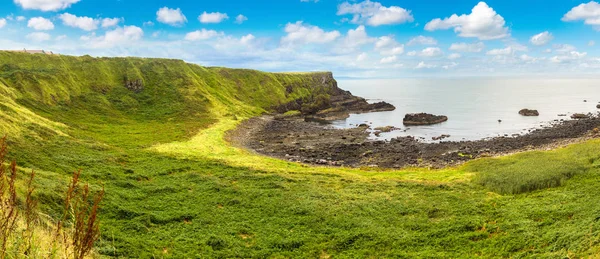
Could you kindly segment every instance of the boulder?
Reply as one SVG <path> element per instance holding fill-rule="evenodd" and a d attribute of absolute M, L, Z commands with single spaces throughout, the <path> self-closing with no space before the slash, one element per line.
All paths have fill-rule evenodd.
<path fill-rule="evenodd" d="M 406 114 L 403 121 L 403 124 L 408 126 L 429 125 L 437 124 L 448 121 L 448 116 L 439 115 L 435 115 L 424 113 L 417 113 L 415 114 Z"/>
<path fill-rule="evenodd" d="M 523 109 L 519 111 L 519 114 L 523 116 L 539 116 L 539 112 L 536 110 L 527 109 Z"/>
<path fill-rule="evenodd" d="M 600 109 L 600 105 L 599 103 L 596 107 L 596 108 Z"/>
<path fill-rule="evenodd" d="M 590 116 L 586 114 L 578 113 L 571 115 L 571 118 L 574 119 L 586 119 L 590 118 Z"/>
<path fill-rule="evenodd" d="M 374 129 L 377 131 L 383 132 L 385 133 L 390 132 L 395 130 L 399 130 L 399 129 L 393 126 L 386 126 L 384 127 L 378 127 Z"/>
<path fill-rule="evenodd" d="M 443 134 L 443 135 L 436 137 L 432 137 L 432 141 L 433 140 L 435 141 L 440 140 L 451 137 L 451 135 Z"/>

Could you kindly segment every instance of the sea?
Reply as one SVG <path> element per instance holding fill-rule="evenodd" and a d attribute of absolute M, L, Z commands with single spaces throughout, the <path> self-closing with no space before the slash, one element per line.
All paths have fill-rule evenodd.
<path fill-rule="evenodd" d="M 471 77 L 467 78 L 418 78 L 396 79 L 351 79 L 337 80 L 340 88 L 351 91 L 354 95 L 364 97 L 370 102 L 384 101 L 392 104 L 396 107 L 396 111 L 358 114 L 353 114 L 347 119 L 333 122 L 332 126 L 338 128 L 349 128 L 365 123 L 372 127 L 394 126 L 400 129 L 377 137 L 372 134 L 372 139 L 389 139 L 401 136 L 412 136 L 427 141 L 444 134 L 451 136 L 447 140 L 455 141 L 468 140 L 476 140 L 501 136 L 512 136 L 516 134 L 524 134 L 533 129 L 546 127 L 561 120 L 568 120 L 573 113 L 599 113 L 596 107 L 600 102 L 600 78 L 538 78 Z M 405 127 L 402 121 L 406 113 L 420 113 L 422 112 L 449 116 L 449 121 L 437 125 Z M 525 117 L 518 114 L 522 108 L 535 109 L 541 114 L 537 117 Z"/>

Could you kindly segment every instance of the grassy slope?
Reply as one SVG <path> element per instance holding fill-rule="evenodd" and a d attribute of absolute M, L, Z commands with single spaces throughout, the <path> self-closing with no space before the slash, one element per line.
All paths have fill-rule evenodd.
<path fill-rule="evenodd" d="M 308 86 L 320 82 L 320 74 L 269 74 L 255 71 L 206 68 L 171 60 L 123 59 L 100 59 L 0 53 L 0 92 L 7 93 L 0 96 L 0 134 L 8 133 L 13 144 L 11 155 L 22 165 L 39 171 L 39 197 L 46 213 L 58 215 L 60 193 L 67 173 L 82 168 L 86 181 L 103 184 L 108 192 L 102 212 L 103 238 L 97 247 L 100 254 L 128 257 L 325 257 L 332 255 L 339 257 L 404 257 L 425 256 L 468 257 L 472 255 L 495 257 L 539 255 L 551 257 L 598 254 L 600 206 L 597 198 L 600 194 L 599 142 L 594 141 L 554 152 L 538 152 L 498 159 L 479 160 L 462 168 L 439 171 L 415 170 L 396 172 L 310 167 L 263 157 L 228 146 L 222 135 L 244 118 L 255 115 L 273 105 L 310 94 L 310 87 L 299 87 L 286 98 L 284 85 Z M 562 186 L 514 195 L 501 195 L 491 192 L 511 193 L 515 186 L 524 185 L 526 190 L 551 179 L 561 179 Z M 123 87 L 124 79 L 143 79 L 146 88 L 137 94 Z"/>

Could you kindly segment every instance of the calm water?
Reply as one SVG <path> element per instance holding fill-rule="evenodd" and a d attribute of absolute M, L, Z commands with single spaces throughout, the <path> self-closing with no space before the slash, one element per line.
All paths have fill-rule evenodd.
<path fill-rule="evenodd" d="M 350 119 L 334 122 L 334 127 L 353 127 L 362 123 L 370 123 L 374 127 L 392 125 L 403 130 L 382 134 L 381 138 L 389 139 L 393 137 L 410 135 L 417 137 L 423 137 L 427 140 L 442 134 L 448 134 L 452 136 L 449 140 L 473 140 L 502 135 L 521 134 L 532 128 L 538 128 L 557 119 L 567 119 L 571 117 L 559 117 L 558 114 L 565 114 L 597 112 L 596 106 L 600 100 L 600 79 L 539 79 L 507 78 L 459 78 L 437 79 L 399 79 L 367 80 L 339 80 L 339 86 L 355 95 L 364 97 L 374 102 L 383 100 L 397 106 L 395 111 L 387 112 L 351 115 Z M 429 126 L 405 127 L 401 124 L 405 114 L 423 112 L 449 116 L 449 121 L 441 124 Z M 523 108 L 537 109 L 540 113 L 540 117 L 522 117 L 517 112 Z"/>

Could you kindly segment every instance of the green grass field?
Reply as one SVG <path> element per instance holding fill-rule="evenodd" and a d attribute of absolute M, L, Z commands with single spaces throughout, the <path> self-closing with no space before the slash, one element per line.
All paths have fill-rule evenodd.
<path fill-rule="evenodd" d="M 310 95 L 326 73 L 302 73 L 270 74 L 257 71 L 202 67 L 172 60 L 126 58 L 98 59 L 79 57 L 33 55 L 0 52 L 0 134 L 7 134 L 11 145 L 10 155 L 22 167 L 38 171 L 37 194 L 42 212 L 54 217 L 61 214 L 61 195 L 72 171 L 83 169 L 83 179 L 97 190 L 103 185 L 107 193 L 100 214 L 102 237 L 95 249 L 101 256 L 127 258 L 405 258 L 425 257 L 460 258 L 493 258 L 512 257 L 561 258 L 592 257 L 600 252 L 600 141 L 595 140 L 550 152 L 530 152 L 507 157 L 477 160 L 460 167 L 441 170 L 411 169 L 396 171 L 314 167 L 267 158 L 231 146 L 224 139 L 225 131 L 232 129 L 244 119 L 257 115 L 275 105 Z M 145 89 L 137 93 L 124 87 L 125 80 L 143 80 Z M 291 84 L 293 92 L 285 92 Z"/>

